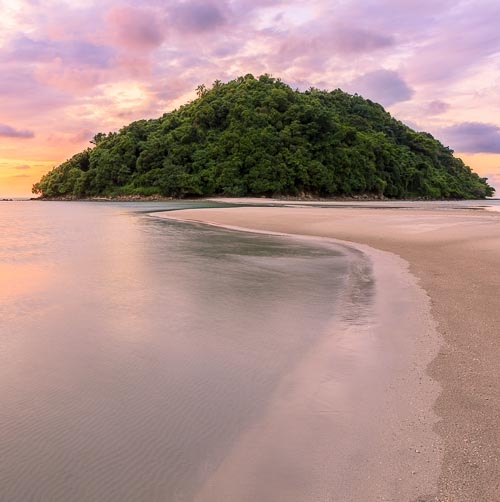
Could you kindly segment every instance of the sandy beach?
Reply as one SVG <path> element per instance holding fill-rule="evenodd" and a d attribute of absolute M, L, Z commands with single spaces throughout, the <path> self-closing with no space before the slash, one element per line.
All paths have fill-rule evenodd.
<path fill-rule="evenodd" d="M 342 207 L 309 207 L 299 204 L 294 207 L 282 202 L 283 207 L 244 207 L 187 210 L 165 213 L 159 216 L 251 230 L 338 239 L 367 246 L 399 256 L 409 264 L 409 270 L 429 297 L 432 317 L 438 330 L 428 341 L 430 352 L 415 346 L 416 367 L 419 361 L 425 366 L 422 370 L 408 369 L 407 391 L 419 402 L 427 403 L 431 395 L 433 416 L 425 415 L 423 424 L 408 427 L 405 432 L 411 440 L 412 434 L 419 435 L 426 427 L 431 428 L 439 439 L 435 444 L 432 462 L 439 460 L 439 466 L 432 465 L 437 484 L 431 493 L 425 490 L 436 483 L 419 478 L 421 484 L 418 500 L 494 502 L 500 500 L 499 426 L 500 404 L 498 389 L 500 380 L 499 347 L 500 313 L 498 295 L 500 284 L 500 214 L 478 210 L 417 208 L 407 209 L 386 207 L 382 209 Z M 372 500 L 406 500 L 411 491 L 398 498 L 387 498 L 374 492 Z M 395 470 L 397 458 L 382 465 L 380 472 Z M 430 381 L 420 385 L 415 376 L 419 370 Z M 439 393 L 429 394 L 431 382 L 438 382 Z M 422 455 L 422 473 L 430 458 Z M 440 344 L 431 360 L 427 360 L 436 344 Z M 251 434 L 246 440 L 249 444 L 256 443 Z M 232 461 L 238 463 L 237 451 Z M 208 495 L 202 500 L 212 500 Z"/>

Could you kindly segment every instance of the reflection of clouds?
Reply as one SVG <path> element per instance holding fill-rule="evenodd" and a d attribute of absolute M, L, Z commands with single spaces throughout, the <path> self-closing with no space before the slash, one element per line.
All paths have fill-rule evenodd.
<path fill-rule="evenodd" d="M 44 267 L 33 264 L 28 264 L 16 262 L 14 263 L 0 263 L 0 303 L 7 305 L 18 297 L 27 296 L 32 292 L 38 291 L 43 288 L 43 284 L 47 279 L 49 275 L 48 270 Z"/>

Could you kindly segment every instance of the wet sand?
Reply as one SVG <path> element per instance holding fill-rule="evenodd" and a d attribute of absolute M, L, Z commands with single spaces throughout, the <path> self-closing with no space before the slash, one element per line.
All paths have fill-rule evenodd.
<path fill-rule="evenodd" d="M 358 473 L 351 477 L 357 492 L 342 491 L 341 480 L 332 479 L 333 487 L 331 494 L 306 495 L 312 500 L 413 500 L 417 494 L 420 501 L 500 501 L 499 430 L 500 403 L 498 392 L 500 379 L 499 350 L 500 312 L 498 298 L 500 283 L 500 216 L 496 213 L 483 211 L 385 208 L 384 210 L 340 207 L 324 208 L 298 206 L 294 207 L 257 207 L 189 210 L 164 214 L 165 217 L 261 231 L 340 239 L 396 254 L 408 262 L 412 273 L 430 297 L 432 317 L 437 323 L 438 335 L 429 324 L 419 330 L 407 368 L 401 368 L 393 395 L 387 394 L 387 410 L 393 410 L 397 403 L 405 408 L 391 418 L 375 415 L 358 428 L 368 439 L 371 431 L 387 430 L 385 442 L 374 443 L 373 456 L 378 462 L 378 470 L 366 457 L 366 451 L 343 459 L 343 473 Z M 262 450 L 254 446 L 265 439 L 279 442 L 278 411 L 271 409 L 267 415 L 268 425 L 259 425 L 244 438 L 208 483 L 198 500 L 244 500 L 252 479 L 261 486 L 281 486 L 275 475 L 267 478 L 264 473 L 274 473 L 272 459 L 260 459 L 251 452 Z M 301 500 L 304 483 L 292 475 L 291 479 L 298 482 L 282 500 Z M 303 378 L 315 371 L 314 356 L 295 372 L 295 378 Z M 278 450 L 293 459 L 294 447 L 301 443 L 298 439 Z M 414 302 L 425 325 L 425 299 L 419 298 Z M 397 455 L 383 455 L 376 447 L 385 443 L 388 451 Z M 412 420 L 405 421 L 400 418 L 411 412 L 412 403 L 416 403 Z M 439 422 L 426 408 L 431 400 Z M 436 356 L 433 352 L 440 337 L 444 340 Z M 318 349 L 317 358 L 329 351 L 326 345 Z M 302 446 L 313 444 L 313 438 L 303 438 Z M 390 428 L 399 421 L 403 430 L 397 431 Z M 399 265 L 393 268 L 401 276 L 405 268 Z M 437 398 L 434 382 L 438 382 L 441 390 Z M 318 456 L 322 462 L 328 457 L 327 451 Z M 310 480 L 319 479 L 316 470 Z M 292 463 L 286 476 L 294 472 Z M 323 480 L 329 476 L 329 472 L 322 472 Z M 432 427 L 439 436 L 433 438 Z M 276 491 L 274 500 L 281 500 Z M 227 475 L 236 478 L 229 482 Z"/>

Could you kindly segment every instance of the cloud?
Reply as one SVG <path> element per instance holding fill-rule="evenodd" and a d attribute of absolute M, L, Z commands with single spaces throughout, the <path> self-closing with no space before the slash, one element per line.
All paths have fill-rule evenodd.
<path fill-rule="evenodd" d="M 438 100 L 434 100 L 429 103 L 426 110 L 429 115 L 437 115 L 442 114 L 449 110 L 451 106 L 450 104 L 443 101 Z"/>
<path fill-rule="evenodd" d="M 89 128 L 76 131 L 70 130 L 54 134 L 47 137 L 47 143 L 56 145 L 75 144 L 77 145 L 88 142 L 92 139 L 96 132 L 92 132 Z"/>
<path fill-rule="evenodd" d="M 486 177 L 494 184 L 498 186 L 500 186 L 500 167 L 499 165 L 496 172 L 489 172 L 484 174 L 484 177 Z"/>
<path fill-rule="evenodd" d="M 224 16 L 217 6 L 209 3 L 199 2 L 182 3 L 171 10 L 172 20 L 175 26 L 189 31 L 198 32 L 209 31 L 219 27 L 225 24 L 226 20 Z"/>
<path fill-rule="evenodd" d="M 127 6 L 115 6 L 110 9 L 106 16 L 107 24 L 116 42 L 125 47 L 136 50 L 152 49 L 161 45 L 165 38 L 165 27 L 161 22 L 157 13 L 152 10 Z"/>
<path fill-rule="evenodd" d="M 108 67 L 114 55 L 114 51 L 110 46 L 97 44 L 81 40 L 53 40 L 44 37 L 36 38 L 30 38 L 24 35 L 20 35 L 10 42 L 2 58 L 12 62 L 31 62 L 35 63 L 48 62 L 59 60 L 64 64 L 76 65 L 85 65 L 100 68 Z"/>
<path fill-rule="evenodd" d="M 19 174 L 11 176 L 11 178 L 29 178 L 31 177 L 27 174 Z"/>
<path fill-rule="evenodd" d="M 35 70 L 21 63 L 8 65 L 8 70 L 3 73 L 0 82 L 0 99 L 2 103 L 2 113 L 7 116 L 25 119 L 33 118 L 34 116 L 42 118 L 44 113 L 48 113 L 53 114 L 54 110 L 71 104 L 72 98 L 68 94 L 43 83 L 35 76 Z"/>
<path fill-rule="evenodd" d="M 73 135 L 74 136 L 70 139 L 74 142 L 78 143 L 84 141 L 89 141 L 93 138 L 94 134 L 90 129 L 84 129 Z"/>
<path fill-rule="evenodd" d="M 481 177 L 487 178 L 489 184 L 495 188 L 497 194 L 500 195 L 500 167 L 499 165 L 496 172 L 488 172 L 480 174 Z"/>
<path fill-rule="evenodd" d="M 298 59 L 304 61 L 305 57 L 312 70 L 316 70 L 334 57 L 339 57 L 357 55 L 374 52 L 380 49 L 390 47 L 393 43 L 393 39 L 389 36 L 354 27 L 347 27 L 342 25 L 329 23 L 323 26 L 316 23 L 311 23 L 299 30 L 287 34 L 267 32 L 268 40 L 279 44 L 279 49 L 275 56 L 271 56 L 271 60 L 275 59 L 285 66 Z"/>
<path fill-rule="evenodd" d="M 33 138 L 35 134 L 31 131 L 27 130 L 22 130 L 16 129 L 8 125 L 4 124 L 0 124 L 0 137 L 21 138 Z"/>
<path fill-rule="evenodd" d="M 347 54 L 371 52 L 383 48 L 391 47 L 394 43 L 394 37 L 390 35 L 378 33 L 373 31 L 361 28 L 349 26 L 339 25 L 333 28 L 329 38 L 330 43 L 340 52 Z"/>
<path fill-rule="evenodd" d="M 500 127 L 493 124 L 474 122 L 466 122 L 441 129 L 441 136 L 454 150 L 465 153 L 500 153 Z"/>
<path fill-rule="evenodd" d="M 498 2 L 491 0 L 483 0 L 479 2 L 455 2 L 452 9 L 443 12 L 443 16 L 430 19 L 427 27 L 422 27 L 419 40 L 414 36 L 412 42 L 412 53 L 406 63 L 408 68 L 407 73 L 416 82 L 430 84 L 444 83 L 459 80 L 464 77 L 466 73 L 484 63 L 488 64 L 490 58 L 500 50 L 500 33 L 498 29 Z"/>
<path fill-rule="evenodd" d="M 351 81 L 348 87 L 351 91 L 377 102 L 385 106 L 389 106 L 396 103 L 409 100 L 413 96 L 414 92 L 399 75 L 396 71 L 380 69 L 367 73 Z"/>
<path fill-rule="evenodd" d="M 413 121 L 404 119 L 400 119 L 403 124 L 404 124 L 415 131 L 422 131 L 422 130 L 421 126 L 417 123 Z"/>
<path fill-rule="evenodd" d="M 13 167 L 18 170 L 26 170 L 31 168 L 31 166 L 27 165 L 21 165 Z"/>
<path fill-rule="evenodd" d="M 24 108 L 28 109 L 29 101 L 35 101 L 34 109 L 42 108 L 55 99 L 58 100 L 64 97 L 57 90 L 73 93 L 94 87 L 102 81 L 106 74 L 114 70 L 116 56 L 115 49 L 108 45 L 80 40 L 51 40 L 44 35 L 34 36 L 16 35 L 0 53 L 0 66 L 5 65 L 8 69 L 5 76 L 0 83 L 0 93 L 9 92 L 15 96 L 14 100 L 25 104 Z M 20 92 L 21 88 L 27 89 L 25 93 Z"/>

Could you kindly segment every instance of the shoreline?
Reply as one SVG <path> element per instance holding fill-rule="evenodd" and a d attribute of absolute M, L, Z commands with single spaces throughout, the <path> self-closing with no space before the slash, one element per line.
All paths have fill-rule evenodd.
<path fill-rule="evenodd" d="M 329 247 L 344 248 L 350 253 L 360 253 L 371 269 L 375 290 L 371 316 L 350 299 L 360 293 L 346 292 L 345 313 L 332 321 L 330 335 L 311 348 L 296 368 L 285 377 L 264 417 L 243 434 L 225 460 L 195 498 L 197 502 L 276 500 L 303 502 L 307 500 L 348 500 L 360 502 L 431 500 L 427 497 L 436 491 L 443 449 L 442 441 L 432 429 L 438 420 L 432 408 L 440 390 L 440 385 L 426 374 L 426 367 L 436 356 L 442 343 L 430 314 L 430 299 L 409 271 L 409 264 L 394 253 L 378 250 L 369 246 L 328 237 L 306 236 L 183 218 L 168 212 L 151 216 L 183 223 L 200 224 L 237 232 L 283 237 Z M 318 424 L 310 431 L 310 415 L 325 413 L 316 409 L 318 400 L 333 414 L 341 417 Z M 255 492 L 254 472 L 263 472 L 270 483 Z M 289 480 L 290 471 L 294 471 L 300 482 Z M 307 441 L 294 439 L 294 435 L 307 436 Z M 324 472 L 320 476 L 316 471 L 320 463 Z M 405 328 L 404 336 L 399 336 L 402 324 Z M 346 395 L 351 407 L 345 408 Z M 324 452 L 328 444 L 333 452 Z M 273 465 L 267 460 L 269 456 L 274 458 Z M 304 467 L 304 457 L 311 466 Z M 418 392 L 407 399 L 415 388 Z M 302 461 L 294 461 L 295 454 Z"/>
<path fill-rule="evenodd" d="M 361 195 L 323 197 L 309 196 L 274 196 L 270 197 L 264 196 L 253 196 L 241 197 L 216 195 L 212 196 L 186 197 L 179 197 L 156 195 L 147 196 L 133 195 L 105 196 L 89 196 L 83 197 L 65 196 L 51 197 L 47 196 L 33 197 L 26 197 L 22 200 L 39 201 L 55 201 L 78 202 L 86 201 L 133 202 L 145 202 L 158 201 L 165 202 L 172 201 L 176 202 L 209 201 L 226 202 L 242 204 L 295 203 L 308 203 L 312 204 L 316 203 L 341 202 L 374 202 L 381 203 L 416 202 L 429 203 L 427 202 L 448 203 L 469 201 L 471 202 L 478 201 L 500 200 L 500 198 L 462 199 L 456 199 L 452 198 L 446 199 L 418 198 L 393 198 L 382 196 L 375 196 L 372 194 L 359 194 Z M 9 198 L 4 200 L 15 200 Z"/>
<path fill-rule="evenodd" d="M 494 212 L 480 211 L 415 209 L 410 212 L 403 209 L 389 208 L 385 211 L 364 208 L 296 207 L 238 207 L 226 209 L 199 209 L 164 213 L 167 218 L 268 232 L 338 239 L 351 243 L 363 244 L 398 255 L 409 263 L 410 270 L 430 297 L 433 315 L 444 343 L 437 355 L 427 367 L 428 374 L 441 385 L 442 391 L 433 406 L 441 421 L 434 426 L 444 444 L 444 456 L 437 492 L 431 497 L 422 500 L 453 501 L 490 501 L 498 499 L 498 425 L 499 403 L 495 391 L 500 380 L 497 358 L 499 341 L 493 336 L 500 323 L 496 301 L 495 284 L 500 284 L 500 220 Z"/>

